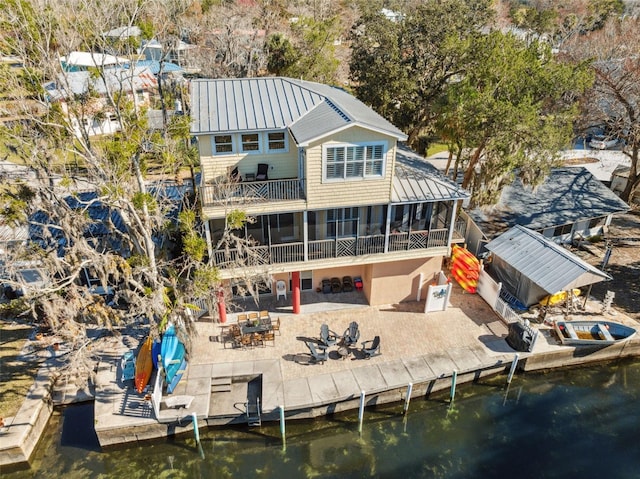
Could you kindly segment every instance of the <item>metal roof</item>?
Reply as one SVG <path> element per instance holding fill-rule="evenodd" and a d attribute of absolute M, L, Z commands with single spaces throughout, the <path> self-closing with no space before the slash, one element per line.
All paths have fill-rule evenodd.
<path fill-rule="evenodd" d="M 289 128 L 299 145 L 304 145 L 329 133 L 356 125 L 375 130 L 402 140 L 406 139 L 406 135 L 371 109 L 351 95 L 341 89 L 322 84 L 280 77 L 229 79 L 201 79 L 191 81 L 192 133 L 224 133 L 280 129 Z"/>
<path fill-rule="evenodd" d="M 535 189 L 523 185 L 519 179 L 504 188 L 498 204 L 490 207 L 478 208 L 468 211 L 469 215 L 487 237 L 492 238 L 514 225 L 521 225 L 533 230 L 539 230 L 573 223 L 577 221 L 601 217 L 628 210 L 629 206 L 607 187 L 598 180 L 585 168 L 568 167 L 553 169 L 543 183 Z"/>
<path fill-rule="evenodd" d="M 421 201 L 451 200 L 468 198 L 470 194 L 455 183 L 441 174 L 436 168 L 418 154 L 409 149 L 404 145 L 398 145 L 392 189 L 392 203 L 407 203 Z"/>
<path fill-rule="evenodd" d="M 609 275 L 590 265 L 566 249 L 538 233 L 521 226 L 516 225 L 487 244 L 486 248 L 540 287 L 550 294 L 612 279 Z"/>

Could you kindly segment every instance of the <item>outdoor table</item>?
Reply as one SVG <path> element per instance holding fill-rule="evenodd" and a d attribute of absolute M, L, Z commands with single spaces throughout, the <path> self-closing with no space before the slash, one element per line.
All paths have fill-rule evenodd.
<path fill-rule="evenodd" d="M 337 351 L 342 360 L 347 359 L 350 354 L 350 351 L 348 347 L 344 346 L 340 346 Z"/>
<path fill-rule="evenodd" d="M 270 330 L 271 330 L 271 326 L 266 324 L 258 323 L 258 325 L 253 325 L 249 324 L 243 324 L 241 327 L 241 331 L 243 335 L 248 334 L 260 332 L 266 332 Z"/>

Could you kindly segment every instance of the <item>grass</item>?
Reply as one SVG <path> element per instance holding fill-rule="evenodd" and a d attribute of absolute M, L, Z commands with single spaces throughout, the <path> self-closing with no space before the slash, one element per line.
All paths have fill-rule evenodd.
<path fill-rule="evenodd" d="M 427 156 L 430 156 L 444 151 L 448 151 L 448 147 L 446 144 L 438 143 L 432 143 L 429 147 L 427 151 Z"/>
<path fill-rule="evenodd" d="M 15 324 L 0 320 L 0 361 L 1 365 L 0 370 L 0 417 L 11 417 L 17 413 L 29 389 L 32 385 L 40 363 L 36 358 L 30 359 L 24 359 L 20 354 L 32 331 L 32 326 L 23 324 Z"/>

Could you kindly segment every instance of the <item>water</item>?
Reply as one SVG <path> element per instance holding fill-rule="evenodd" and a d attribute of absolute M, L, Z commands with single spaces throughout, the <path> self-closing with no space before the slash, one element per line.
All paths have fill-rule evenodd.
<path fill-rule="evenodd" d="M 357 412 L 313 421 L 288 421 L 285 451 L 277 423 L 250 430 L 246 428 L 201 430 L 202 458 L 191 434 L 163 441 L 100 452 L 95 435 L 86 433 L 92 420 L 92 405 L 73 406 L 55 415 L 45 437 L 38 446 L 30 469 L 2 475 L 3 479 L 37 478 L 248 478 L 252 477 L 275 478 L 534 478 L 640 478 L 640 360 L 541 374 L 516 375 L 507 390 L 504 376 L 484 380 L 474 385 L 458 385 L 454 406 L 449 404 L 447 391 L 431 396 L 428 400 L 412 399 L 407 417 L 401 416 L 402 404 L 366 409 L 362 435 L 358 433 Z"/>

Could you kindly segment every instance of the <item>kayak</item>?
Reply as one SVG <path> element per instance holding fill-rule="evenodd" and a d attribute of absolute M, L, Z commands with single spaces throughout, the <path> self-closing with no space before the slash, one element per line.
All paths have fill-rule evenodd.
<path fill-rule="evenodd" d="M 174 325 L 170 323 L 167 328 L 163 336 L 161 345 L 161 349 L 162 365 L 165 370 L 166 371 L 169 364 L 174 360 L 178 346 L 179 342 L 175 329 Z"/>
<path fill-rule="evenodd" d="M 152 373 L 153 367 L 152 357 L 151 353 L 153 342 L 152 338 L 149 336 L 139 349 L 136 361 L 135 374 L 135 380 L 134 378 L 135 387 L 138 393 L 142 393 L 149 381 Z"/>
<path fill-rule="evenodd" d="M 178 341 L 175 353 L 172 360 L 168 362 L 167 366 L 165 368 L 165 373 L 166 383 L 169 384 L 172 382 L 180 367 L 184 359 L 185 355 L 185 348 L 183 344 Z M 164 356 L 163 361 L 164 363 Z"/>

